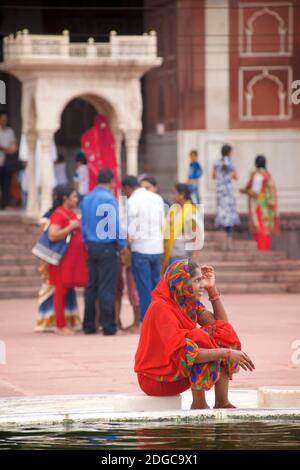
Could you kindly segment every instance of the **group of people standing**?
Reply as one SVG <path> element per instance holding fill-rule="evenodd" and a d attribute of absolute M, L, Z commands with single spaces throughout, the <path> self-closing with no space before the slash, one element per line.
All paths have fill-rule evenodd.
<path fill-rule="evenodd" d="M 280 229 L 276 187 L 270 173 L 267 169 L 267 159 L 262 155 L 258 155 L 255 160 L 255 170 L 251 172 L 250 178 L 245 187 L 240 189 L 240 193 L 248 195 L 248 211 L 249 229 L 257 243 L 257 250 L 267 251 L 271 249 L 271 235 L 279 233 Z M 216 212 L 215 223 L 216 227 L 223 228 L 227 235 L 230 241 L 232 237 L 234 227 L 240 225 L 240 218 L 237 209 L 236 198 L 234 192 L 233 181 L 239 179 L 232 158 L 232 148 L 229 144 L 224 144 L 221 149 L 221 158 L 214 164 L 212 177 L 216 182 Z M 199 189 L 199 181 L 203 173 L 201 166 L 197 161 L 197 151 L 193 150 L 190 154 L 189 186 L 195 197 L 197 204 L 200 200 Z"/>
<path fill-rule="evenodd" d="M 80 205 L 81 221 L 77 214 L 78 196 L 76 190 L 70 185 L 61 185 L 55 188 L 53 208 L 45 215 L 49 224 L 48 234 L 50 241 L 59 241 L 71 234 L 69 246 L 59 266 L 43 266 L 42 272 L 44 281 L 41 291 L 37 327 L 39 331 L 55 327 L 59 333 L 69 335 L 80 327 L 74 287 L 85 287 L 83 330 L 85 334 L 92 334 L 97 332 L 97 314 L 99 314 L 103 335 L 120 335 L 125 333 L 121 328 L 120 310 L 122 293 L 126 279 L 129 297 L 134 313 L 134 321 L 128 332 L 138 332 L 151 299 L 152 292 L 159 280 L 162 273 L 173 259 L 179 259 L 188 255 L 197 258 L 199 252 L 196 241 L 202 228 L 187 184 L 179 183 L 174 186 L 172 194 L 173 203 L 170 208 L 159 194 L 156 181 L 152 176 L 145 175 L 139 180 L 134 176 L 125 176 L 122 181 L 122 191 L 127 199 L 123 211 L 125 216 L 119 217 L 122 211 L 114 194 L 114 175 L 112 169 L 102 169 L 99 173 L 97 186 L 82 198 Z"/>
<path fill-rule="evenodd" d="M 115 195 L 115 174 L 110 168 L 99 170 L 96 188 L 80 196 L 81 221 L 77 211 L 79 200 L 75 187 L 64 184 L 55 188 L 53 208 L 45 215 L 49 229 L 49 240 L 56 241 L 64 239 L 69 235 L 70 241 L 67 253 L 59 266 L 41 266 L 41 272 L 44 281 L 40 292 L 39 313 L 36 329 L 41 330 L 56 327 L 58 332 L 69 335 L 81 327 L 74 287 L 85 287 L 83 330 L 85 334 L 92 334 L 97 332 L 97 319 L 99 315 L 103 335 L 124 335 L 121 319 L 121 302 L 125 280 L 134 315 L 133 323 L 126 332 L 139 333 L 141 323 L 150 304 L 153 290 L 159 281 L 160 277 L 174 261 L 188 258 L 196 262 L 199 258 L 204 229 L 202 216 L 196 203 L 199 199 L 199 179 L 202 172 L 197 153 L 192 150 L 188 183 L 178 183 L 173 186 L 171 204 L 159 195 L 156 179 L 152 175 L 125 176 L 120 184 L 127 203 L 120 207 Z M 259 249 L 265 250 L 270 249 L 271 234 L 278 230 L 276 191 L 271 175 L 267 170 L 265 157 L 259 155 L 256 159 L 256 169 L 251 175 L 249 182 L 241 192 L 249 196 L 249 207 L 250 223 Z M 232 181 L 237 176 L 231 157 L 232 148 L 225 144 L 221 150 L 221 158 L 214 166 L 213 175 L 217 183 L 217 205 L 216 224 L 223 227 L 231 238 L 233 226 L 239 223 Z M 77 188 L 82 178 L 86 178 L 86 172 L 79 170 L 87 165 L 83 155 L 79 155 L 75 181 Z"/>

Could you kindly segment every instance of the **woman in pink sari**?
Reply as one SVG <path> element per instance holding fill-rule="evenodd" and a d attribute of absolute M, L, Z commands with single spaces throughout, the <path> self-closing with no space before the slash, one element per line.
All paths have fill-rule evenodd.
<path fill-rule="evenodd" d="M 114 172 L 115 192 L 116 197 L 119 191 L 120 185 L 117 168 L 117 161 L 115 147 L 115 139 L 112 133 L 106 115 L 98 114 L 95 118 L 93 127 L 87 130 L 81 137 L 81 147 L 87 157 L 89 173 L 89 190 L 92 191 L 97 184 L 97 177 L 101 168 L 109 168 Z"/>

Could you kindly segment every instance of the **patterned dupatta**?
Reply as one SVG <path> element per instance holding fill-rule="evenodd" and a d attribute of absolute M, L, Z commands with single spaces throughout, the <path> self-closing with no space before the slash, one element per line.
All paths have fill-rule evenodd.
<path fill-rule="evenodd" d="M 191 277 L 188 268 L 188 259 L 183 259 L 185 260 L 176 261 L 170 265 L 166 271 L 164 276 L 170 291 L 171 296 L 185 316 L 189 318 L 194 322 L 197 323 L 199 317 L 205 310 L 205 306 L 200 301 L 196 299 L 193 290 Z"/>

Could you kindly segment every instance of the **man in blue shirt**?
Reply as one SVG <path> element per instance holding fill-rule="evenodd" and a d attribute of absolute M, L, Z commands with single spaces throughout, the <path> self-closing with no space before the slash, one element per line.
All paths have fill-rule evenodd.
<path fill-rule="evenodd" d="M 100 313 L 100 319 L 104 335 L 117 335 L 122 333 L 117 328 L 114 317 L 114 305 L 117 287 L 118 267 L 118 249 L 126 250 L 127 244 L 126 235 L 122 233 L 120 224 L 118 203 L 112 192 L 114 185 L 114 178 L 112 170 L 108 169 L 103 169 L 99 171 L 98 180 L 98 186 L 84 197 L 81 207 L 82 213 L 82 227 L 83 235 L 88 251 L 88 263 L 89 275 L 88 284 L 85 291 L 85 308 L 83 325 L 84 333 L 89 334 L 96 333 L 95 324 L 95 305 L 97 300 L 99 301 Z"/>
<path fill-rule="evenodd" d="M 194 201 L 198 204 L 200 204 L 201 198 L 200 200 L 199 185 L 199 180 L 202 176 L 203 172 L 202 168 L 198 161 L 198 154 L 197 150 L 192 150 L 190 153 L 190 158 L 189 173 L 188 180 L 189 188 L 191 192 L 192 195 L 195 195 L 196 201 Z"/>

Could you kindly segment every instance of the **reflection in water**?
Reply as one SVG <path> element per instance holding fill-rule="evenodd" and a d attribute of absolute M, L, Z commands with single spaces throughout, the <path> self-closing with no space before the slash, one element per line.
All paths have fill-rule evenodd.
<path fill-rule="evenodd" d="M 152 423 L 147 425 L 139 423 L 91 423 L 87 424 L 77 423 L 68 427 L 58 426 L 46 427 L 24 427 L 0 432 L 0 450 L 5 449 L 107 449 L 181 450 L 234 449 L 300 449 L 300 420 L 277 421 L 233 422 L 222 423 L 208 422 L 197 424 Z"/>

